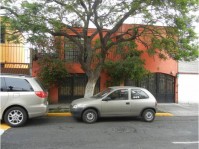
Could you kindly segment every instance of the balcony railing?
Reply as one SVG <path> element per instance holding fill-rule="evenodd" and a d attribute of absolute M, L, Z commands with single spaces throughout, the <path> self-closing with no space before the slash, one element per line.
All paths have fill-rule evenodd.
<path fill-rule="evenodd" d="M 24 47 L 24 45 L 20 44 L 10 44 L 6 43 L 4 44 L 0 44 L 0 63 L 29 63 L 30 61 L 30 51 L 29 49 Z"/>
<path fill-rule="evenodd" d="M 1 73 L 21 74 L 25 74 L 29 75 L 30 73 L 30 50 L 25 48 L 24 45 L 20 44 L 10 44 L 6 43 L 4 44 L 0 44 L 0 67 Z"/>

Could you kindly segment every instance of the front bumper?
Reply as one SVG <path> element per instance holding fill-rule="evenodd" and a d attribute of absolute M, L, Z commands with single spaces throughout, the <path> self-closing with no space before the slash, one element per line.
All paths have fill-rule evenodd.
<path fill-rule="evenodd" d="M 77 118 L 81 118 L 83 110 L 85 109 L 83 108 L 73 108 L 71 105 L 70 108 L 70 112 L 73 114 L 71 115 Z"/>

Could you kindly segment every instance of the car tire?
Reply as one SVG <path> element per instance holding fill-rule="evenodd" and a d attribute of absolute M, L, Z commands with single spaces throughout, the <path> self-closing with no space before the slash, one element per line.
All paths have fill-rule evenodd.
<path fill-rule="evenodd" d="M 27 113 L 23 108 L 19 107 L 14 107 L 10 108 L 6 111 L 4 115 L 4 119 L 5 123 L 12 127 L 18 127 L 23 126 L 26 122 L 28 118 Z"/>
<path fill-rule="evenodd" d="M 155 112 L 151 109 L 148 109 L 144 110 L 144 111 L 142 115 L 142 119 L 146 122 L 152 122 L 155 118 Z"/>
<path fill-rule="evenodd" d="M 87 123 L 93 123 L 97 121 L 98 116 L 96 111 L 92 109 L 87 109 L 89 110 L 84 111 L 82 117 L 83 121 Z"/>

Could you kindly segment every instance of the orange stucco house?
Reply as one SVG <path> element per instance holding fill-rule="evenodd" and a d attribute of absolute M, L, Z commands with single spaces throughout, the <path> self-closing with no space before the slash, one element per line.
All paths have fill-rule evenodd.
<path fill-rule="evenodd" d="M 127 85 L 138 86 L 146 88 L 153 93 L 153 94 L 157 99 L 158 102 L 168 103 L 172 103 L 177 102 L 177 84 L 176 79 L 178 68 L 177 61 L 173 60 L 173 59 L 168 57 L 167 60 L 159 59 L 158 55 L 150 56 L 149 55 L 146 50 L 148 50 L 141 44 L 137 43 L 138 50 L 144 51 L 141 58 L 145 60 L 145 68 L 153 74 L 139 82 L 127 79 L 124 81 L 123 85 Z M 66 86 L 58 87 L 54 86 L 50 89 L 49 93 L 50 103 L 70 103 L 71 101 L 84 95 L 84 90 L 86 85 L 87 79 L 86 75 L 77 61 L 77 51 L 70 49 L 71 50 L 66 49 L 68 42 L 64 44 L 64 37 L 61 37 L 60 58 L 63 59 L 68 59 L 72 60 L 71 63 L 66 62 L 66 67 L 67 71 L 72 75 L 66 79 L 68 79 Z M 99 79 L 96 85 L 96 92 L 100 91 L 106 88 L 106 84 L 108 77 L 106 73 L 102 71 Z M 33 61 L 32 74 L 34 76 L 36 76 L 39 70 L 39 66 L 36 61 Z M 123 24 L 119 31 L 121 32 L 133 26 L 128 24 Z M 94 29 L 89 29 L 88 34 L 90 34 L 96 30 Z M 108 56 L 110 59 L 114 59 L 112 54 L 110 52 Z"/>

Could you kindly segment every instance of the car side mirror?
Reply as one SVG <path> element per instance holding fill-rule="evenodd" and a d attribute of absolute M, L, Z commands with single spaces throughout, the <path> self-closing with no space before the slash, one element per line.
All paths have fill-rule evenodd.
<path fill-rule="evenodd" d="M 102 100 L 104 101 L 108 101 L 112 99 L 109 97 L 107 97 Z"/>

